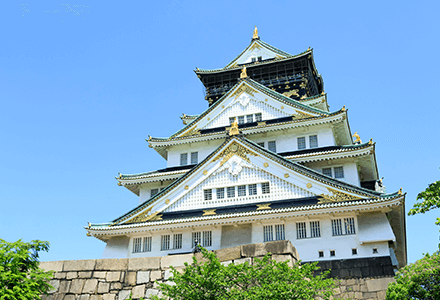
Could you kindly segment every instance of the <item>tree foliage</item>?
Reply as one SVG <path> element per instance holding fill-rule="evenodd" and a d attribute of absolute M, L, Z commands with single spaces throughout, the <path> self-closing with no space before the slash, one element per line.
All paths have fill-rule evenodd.
<path fill-rule="evenodd" d="M 428 188 L 425 191 L 421 192 L 417 195 L 417 200 L 423 200 L 422 202 L 414 204 L 413 208 L 409 211 L 408 215 L 413 215 L 427 212 L 433 209 L 440 208 L 440 181 L 436 181 L 436 182 L 429 184 Z M 437 218 L 436 224 L 440 226 L 440 218 Z"/>
<path fill-rule="evenodd" d="M 160 283 L 160 287 L 164 295 L 176 300 L 183 299 L 199 300 L 242 299 L 252 300 L 267 299 L 275 299 L 279 300 L 288 299 L 314 299 L 318 296 L 328 300 L 333 294 L 333 289 L 336 285 L 333 279 L 326 278 L 329 271 L 314 277 L 314 271 L 318 270 L 317 263 L 304 264 L 300 266 L 299 262 L 290 268 L 286 262 L 276 262 L 268 255 L 261 259 L 254 259 L 254 264 L 247 263 L 222 265 L 214 253 L 202 248 L 204 262 L 199 263 L 194 256 L 192 264 L 185 263 L 185 267 L 181 273 L 172 267 L 172 277 L 170 278 L 175 284 Z"/>
<path fill-rule="evenodd" d="M 53 287 L 47 282 L 54 276 L 52 271 L 45 271 L 39 268 L 38 251 L 49 251 L 49 243 L 44 241 L 34 240 L 29 243 L 19 240 L 15 242 L 9 243 L 0 238 L 0 300 L 20 300 L 41 299 L 41 295 L 46 293 Z"/>
<path fill-rule="evenodd" d="M 387 300 L 414 299 L 440 299 L 440 256 L 438 250 L 434 255 L 425 254 L 425 257 L 412 264 L 407 265 L 398 271 L 395 283 L 390 283 L 387 290 L 386 297 Z"/>

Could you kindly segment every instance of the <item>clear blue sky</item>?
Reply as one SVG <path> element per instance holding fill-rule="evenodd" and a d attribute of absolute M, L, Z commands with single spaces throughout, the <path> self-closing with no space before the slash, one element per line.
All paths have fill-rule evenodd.
<path fill-rule="evenodd" d="M 0 1 L 0 204 L 0 237 L 8 241 L 40 239 L 51 242 L 50 253 L 42 255 L 42 260 L 99 259 L 106 244 L 88 236 L 83 228 L 88 222 L 107 222 L 121 215 L 138 204 L 138 197 L 116 183 L 117 172 L 126 174 L 144 172 L 165 167 L 167 162 L 144 142 L 148 134 L 157 137 L 168 136 L 182 127 L 180 114 L 200 114 L 207 106 L 200 82 L 193 72 L 195 68 L 222 68 L 249 44 L 254 26 L 258 26 L 261 39 L 289 53 L 297 54 L 313 46 L 317 69 L 322 74 L 332 111 L 347 106 L 352 132 L 357 131 L 363 140 L 375 139 L 379 171 L 390 193 L 402 187 L 407 194 L 406 210 L 411 208 L 418 192 L 424 190 L 429 183 L 440 179 L 439 61 L 440 2 L 436 1 L 237 1 L 138 1 L 134 2 L 98 1 L 81 1 L 67 5 L 54 1 L 30 1 L 25 5 L 12 1 Z M 435 219 L 440 213 L 439 209 L 424 215 L 407 218 L 408 261 L 414 262 L 425 252 L 436 251 L 439 234 Z"/>

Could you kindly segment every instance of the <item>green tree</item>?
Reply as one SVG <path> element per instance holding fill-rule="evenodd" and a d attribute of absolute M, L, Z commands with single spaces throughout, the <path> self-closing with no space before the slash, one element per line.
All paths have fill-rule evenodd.
<path fill-rule="evenodd" d="M 413 264 L 409 264 L 398 271 L 395 283 L 390 283 L 387 290 L 386 295 L 386 300 L 417 299 L 440 299 L 440 256 L 438 250 L 434 255 L 425 254 L 425 257 L 424 257 Z"/>
<path fill-rule="evenodd" d="M 34 240 L 29 243 L 19 240 L 13 243 L 9 243 L 0 238 L 0 300 L 22 300 L 41 299 L 41 295 L 46 293 L 53 287 L 47 282 L 54 276 L 52 271 L 45 271 L 39 268 L 38 251 L 49 251 L 49 243 L 44 241 Z"/>
<path fill-rule="evenodd" d="M 282 300 L 287 299 L 315 299 L 319 296 L 323 299 L 329 299 L 334 294 L 333 289 L 336 285 L 333 279 L 326 278 L 328 271 L 314 277 L 314 272 L 318 270 L 317 263 L 303 264 L 298 263 L 291 267 L 285 262 L 276 262 L 268 255 L 261 259 L 255 259 L 252 265 L 248 263 L 222 265 L 214 253 L 202 248 L 203 260 L 200 264 L 194 256 L 192 265 L 185 263 L 185 267 L 181 273 L 172 267 L 172 275 L 171 279 L 176 285 L 171 285 L 161 282 L 160 287 L 164 295 L 175 300 L 184 299 L 198 300 L 243 299 L 251 300 L 268 299 Z M 160 299 L 156 295 L 155 299 Z"/>
<path fill-rule="evenodd" d="M 408 214 L 409 216 L 430 211 L 430 210 L 435 209 L 440 207 L 440 180 L 430 184 L 426 190 L 422 192 L 417 195 L 417 200 L 424 200 L 419 203 L 415 203 L 413 207 Z M 435 225 L 440 225 L 440 218 L 437 218 Z"/>

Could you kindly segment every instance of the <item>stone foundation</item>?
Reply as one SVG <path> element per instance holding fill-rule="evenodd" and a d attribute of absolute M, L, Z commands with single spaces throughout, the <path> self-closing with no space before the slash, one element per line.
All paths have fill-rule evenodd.
<path fill-rule="evenodd" d="M 159 283 L 164 282 L 174 284 L 169 279 L 172 274 L 170 269 L 170 265 L 182 270 L 185 262 L 192 263 L 193 254 L 185 254 L 160 257 L 132 258 L 120 259 L 103 259 L 89 260 L 40 262 L 40 267 L 46 270 L 56 270 L 55 277 L 49 282 L 54 288 L 48 296 L 44 296 L 42 300 L 125 300 L 132 294 L 132 299 L 148 298 L 159 293 Z M 298 253 L 289 241 L 277 241 L 267 243 L 251 244 L 215 250 L 217 256 L 224 264 L 248 262 L 252 263 L 254 258 L 263 256 L 270 252 L 276 261 L 288 261 L 289 265 L 293 265 L 298 259 Z M 381 278 L 369 278 L 343 279 L 339 281 L 335 297 L 359 299 L 385 299 L 385 293 L 388 283 L 394 281 L 393 277 L 383 277 Z M 203 258 L 200 253 L 196 255 L 199 261 Z"/>

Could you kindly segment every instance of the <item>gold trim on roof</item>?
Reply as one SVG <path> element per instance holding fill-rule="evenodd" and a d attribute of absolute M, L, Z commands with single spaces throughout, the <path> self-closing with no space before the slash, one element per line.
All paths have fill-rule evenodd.
<path fill-rule="evenodd" d="M 210 210 L 203 210 L 203 214 L 202 216 L 212 215 L 216 215 L 216 209 L 212 209 Z"/>
<path fill-rule="evenodd" d="M 253 31 L 253 39 L 258 39 L 259 38 L 258 34 L 258 30 L 256 25 L 255 28 Z"/>
<path fill-rule="evenodd" d="M 352 137 L 355 137 L 355 139 L 354 143 L 362 143 L 361 139 L 360 138 L 360 137 L 357 132 L 355 132 Z"/>
<path fill-rule="evenodd" d="M 187 131 L 181 135 L 179 136 L 183 137 L 188 136 L 200 135 L 200 130 L 196 128 L 198 127 L 193 127 L 193 128 Z"/>
<path fill-rule="evenodd" d="M 246 71 L 246 67 L 245 65 L 242 69 L 240 76 L 240 78 L 247 78 L 248 76 Z"/>
<path fill-rule="evenodd" d="M 281 94 L 287 97 L 289 97 L 294 96 L 299 97 L 299 93 L 298 95 L 299 90 L 297 89 L 293 89 L 291 90 L 283 93 Z"/>
<path fill-rule="evenodd" d="M 254 96 L 254 93 L 258 93 L 259 92 L 249 86 L 245 84 L 243 84 L 229 97 L 234 97 L 234 95 L 236 100 L 241 94 L 245 92 L 246 93 L 250 95 L 250 96 Z"/>
<path fill-rule="evenodd" d="M 138 215 L 130 219 L 123 224 L 137 223 L 140 222 L 145 222 L 149 220 L 158 214 L 158 212 L 152 213 L 154 214 L 149 214 L 149 213 L 152 209 L 152 207 L 149 208 L 143 211 Z"/>
<path fill-rule="evenodd" d="M 255 210 L 260 210 L 273 209 L 270 207 L 271 203 L 266 203 L 268 204 L 257 204 L 257 209 Z"/>
<path fill-rule="evenodd" d="M 346 193 L 327 187 L 327 190 L 333 195 L 320 194 L 320 195 L 323 199 L 320 200 L 319 203 L 339 202 L 344 201 L 358 200 L 363 198 L 361 198 L 356 196 L 350 195 Z"/>
<path fill-rule="evenodd" d="M 315 115 L 309 114 L 295 109 L 296 113 L 297 114 L 292 114 L 292 116 L 294 120 L 303 119 L 307 118 L 316 117 Z"/>
<path fill-rule="evenodd" d="M 235 117 L 234 121 L 229 128 L 229 136 L 239 135 L 237 134 L 241 133 L 239 131 L 237 119 Z"/>
<path fill-rule="evenodd" d="M 236 155 L 240 157 L 250 163 L 250 160 L 247 155 L 259 156 L 259 155 L 251 151 L 235 141 L 232 143 L 225 149 L 214 158 L 212 162 L 214 162 L 222 158 L 224 158 L 223 159 L 220 164 L 221 166 L 225 163 L 234 155 Z"/>

